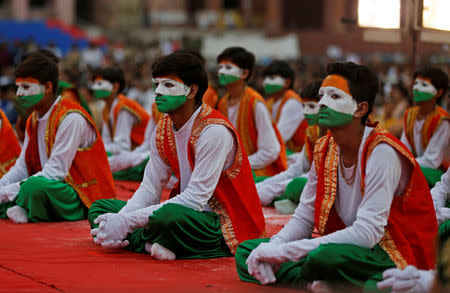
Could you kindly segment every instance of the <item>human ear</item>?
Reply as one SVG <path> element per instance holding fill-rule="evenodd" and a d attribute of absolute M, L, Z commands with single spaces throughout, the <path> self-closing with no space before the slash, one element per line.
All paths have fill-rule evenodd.
<path fill-rule="evenodd" d="M 361 118 L 365 115 L 366 115 L 369 109 L 369 104 L 366 102 L 362 102 L 357 105 L 357 109 L 355 111 L 353 115 L 356 118 Z"/>

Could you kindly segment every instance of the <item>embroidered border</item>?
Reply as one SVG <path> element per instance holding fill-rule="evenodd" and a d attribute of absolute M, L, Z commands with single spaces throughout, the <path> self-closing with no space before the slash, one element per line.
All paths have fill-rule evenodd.
<path fill-rule="evenodd" d="M 237 247 L 240 244 L 237 238 L 230 218 L 227 212 L 215 197 L 214 195 L 209 199 L 208 204 L 212 209 L 215 213 L 219 215 L 219 221 L 221 225 L 222 234 L 231 252 L 235 255 Z"/>
<path fill-rule="evenodd" d="M 380 242 L 379 243 L 382 249 L 386 251 L 392 261 L 396 264 L 397 268 L 402 269 L 403 269 L 408 265 L 406 261 L 401 254 L 394 242 L 387 227 L 386 226 L 386 231 L 384 236 Z"/>
<path fill-rule="evenodd" d="M 18 158 L 18 156 L 16 156 L 3 163 L 0 163 L 0 179 L 4 174 L 8 173 L 7 172 L 6 168 L 14 164 L 15 162 Z"/>

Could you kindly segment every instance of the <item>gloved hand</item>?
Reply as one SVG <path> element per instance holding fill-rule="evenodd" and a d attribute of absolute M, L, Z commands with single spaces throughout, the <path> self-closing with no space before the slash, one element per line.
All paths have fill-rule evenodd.
<path fill-rule="evenodd" d="M 439 225 L 440 225 L 445 222 L 445 221 L 450 220 L 450 208 L 445 207 L 441 207 L 436 210 L 436 216 L 438 224 Z"/>
<path fill-rule="evenodd" d="M 18 193 L 20 189 L 20 183 L 18 182 L 16 183 L 12 183 L 2 187 L 0 187 L 0 203 L 5 202 L 10 202 L 14 200 Z"/>
<path fill-rule="evenodd" d="M 256 269 L 251 272 L 249 269 L 249 273 L 253 276 L 259 281 L 260 281 L 262 285 L 273 283 L 277 280 L 276 279 L 274 272 L 275 268 L 275 265 L 270 264 L 266 262 L 259 262 Z"/>
<path fill-rule="evenodd" d="M 104 247 L 108 247 L 112 248 L 117 245 L 125 239 L 128 234 L 133 231 L 132 224 L 126 214 L 120 214 L 109 213 L 98 216 L 94 221 L 95 224 L 99 224 L 99 227 L 91 230 L 91 234 L 97 238 L 96 242 L 101 244 Z"/>
<path fill-rule="evenodd" d="M 431 292 L 434 283 L 435 277 L 435 271 L 431 270 L 418 270 L 415 266 L 409 265 L 403 270 L 395 268 L 390 269 L 386 270 L 383 274 L 383 280 L 376 285 L 380 289 L 392 288 L 392 293 L 424 293 Z"/>

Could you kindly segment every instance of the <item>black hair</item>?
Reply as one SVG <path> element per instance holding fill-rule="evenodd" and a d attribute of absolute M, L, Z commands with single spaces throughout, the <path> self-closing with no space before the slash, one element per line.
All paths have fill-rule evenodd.
<path fill-rule="evenodd" d="M 373 71 L 368 67 L 350 62 L 342 63 L 339 62 L 335 63 L 329 63 L 327 67 L 327 74 L 330 75 L 334 74 L 345 78 L 348 82 L 350 92 L 353 98 L 358 102 L 368 102 L 368 111 L 362 118 L 361 122 L 364 126 L 372 110 L 374 101 L 379 89 L 379 82 L 377 77 Z"/>
<path fill-rule="evenodd" d="M 119 87 L 118 92 L 121 93 L 125 88 L 125 80 L 124 75 L 122 70 L 118 68 L 102 68 L 104 69 L 99 69 L 95 71 L 93 76 L 95 80 L 96 77 L 100 77 L 112 83 L 116 83 L 116 81 L 119 85 Z"/>
<path fill-rule="evenodd" d="M 194 56 L 199 59 L 204 66 L 205 66 L 206 62 L 205 58 L 202 56 L 200 52 L 196 50 L 186 49 L 181 49 L 174 51 L 177 53 L 185 53 L 190 54 Z"/>
<path fill-rule="evenodd" d="M 290 87 L 288 88 L 292 89 L 294 84 L 295 78 L 295 73 L 294 69 L 286 62 L 284 61 L 280 61 L 276 60 L 278 61 L 273 61 L 270 65 L 263 70 L 263 76 L 266 77 L 266 76 L 279 75 L 285 79 L 289 78 L 291 80 Z"/>
<path fill-rule="evenodd" d="M 201 105 L 203 96 L 208 87 L 208 78 L 203 64 L 200 59 L 189 53 L 179 52 L 175 52 L 164 57 L 159 58 L 152 66 L 152 76 L 155 78 L 172 74 L 175 75 L 183 81 L 183 83 L 189 86 L 194 84 L 198 86 L 198 90 L 195 99 L 196 105 Z"/>
<path fill-rule="evenodd" d="M 318 81 L 313 81 L 307 84 L 300 92 L 300 97 L 305 100 L 310 100 L 319 101 L 318 93 L 322 83 L 322 80 L 316 80 Z"/>
<path fill-rule="evenodd" d="M 428 78 L 430 79 L 431 83 L 437 90 L 441 89 L 443 90 L 442 94 L 438 97 L 438 104 L 442 98 L 445 94 L 449 86 L 449 78 L 447 74 L 443 71 L 441 69 L 430 67 L 425 67 L 415 72 L 414 77 L 414 79 L 419 76 L 423 77 Z"/>
<path fill-rule="evenodd" d="M 242 69 L 248 69 L 249 73 L 245 81 L 250 81 L 252 75 L 255 63 L 255 58 L 254 54 L 248 51 L 242 47 L 229 47 L 222 52 L 217 58 L 217 62 L 219 63 L 224 60 L 228 60 L 235 64 Z"/>
<path fill-rule="evenodd" d="M 48 82 L 51 82 L 53 87 L 53 94 L 56 95 L 58 88 L 58 66 L 54 59 L 50 57 L 46 54 L 41 51 L 36 51 L 25 58 L 23 62 L 16 68 L 15 73 L 15 77 L 24 77 L 22 78 L 30 77 L 34 78 L 38 80 L 40 84 L 44 85 Z"/>

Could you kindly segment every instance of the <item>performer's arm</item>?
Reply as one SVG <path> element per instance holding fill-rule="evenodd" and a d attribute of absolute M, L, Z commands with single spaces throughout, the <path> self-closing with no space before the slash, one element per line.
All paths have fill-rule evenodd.
<path fill-rule="evenodd" d="M 440 166 L 442 162 L 446 152 L 449 145 L 450 131 L 450 121 L 444 120 L 432 136 L 429 143 L 422 156 L 416 158 L 416 159 L 420 166 L 425 167 L 436 169 Z"/>
<path fill-rule="evenodd" d="M 29 139 L 28 135 L 26 132 L 23 145 L 19 157 L 16 161 L 15 163 L 9 170 L 0 180 L 0 187 L 8 185 L 13 183 L 17 183 L 25 179 L 29 176 L 27 168 L 25 161 L 25 152 L 28 145 Z"/>
<path fill-rule="evenodd" d="M 303 106 L 299 100 L 293 99 L 289 99 L 284 105 L 281 111 L 279 119 L 277 123 L 277 126 L 282 137 L 284 142 L 286 142 L 290 140 L 303 120 L 304 119 Z"/>
<path fill-rule="evenodd" d="M 121 110 L 118 115 L 116 125 L 114 132 L 114 136 L 113 141 L 105 145 L 105 150 L 114 153 L 118 153 L 121 151 L 129 151 L 131 148 L 131 133 L 133 125 L 137 122 L 137 118 L 127 110 Z"/>
<path fill-rule="evenodd" d="M 267 109 L 263 103 L 258 102 L 255 107 L 255 121 L 258 134 L 257 146 L 258 146 L 257 152 L 256 152 L 248 157 L 252 169 L 262 169 L 274 162 L 278 158 L 281 146 L 276 136 L 275 131 L 272 125 L 272 120 L 270 115 Z"/>

